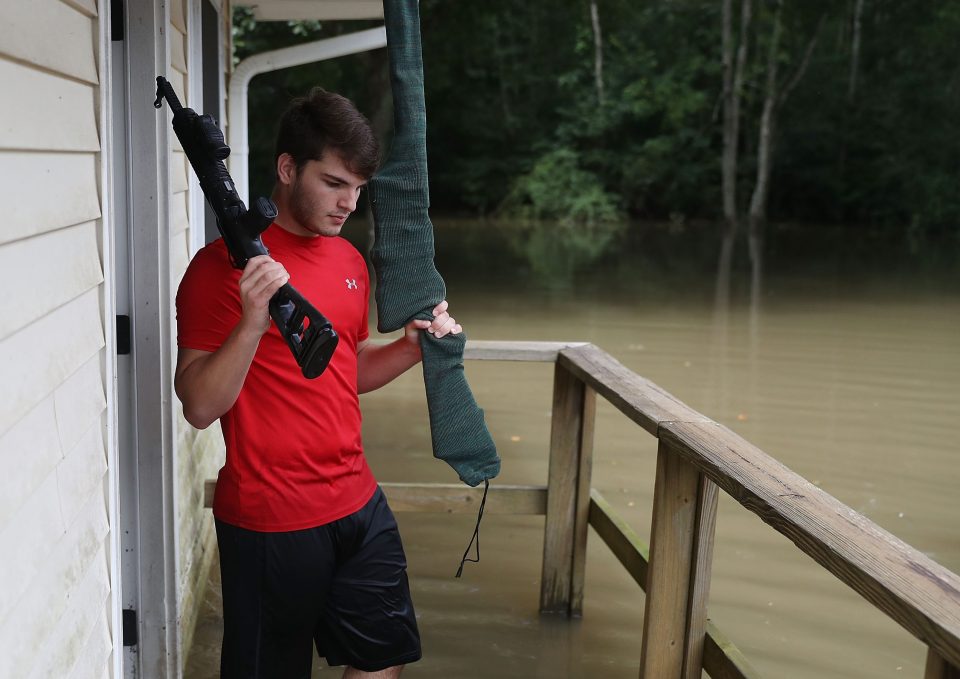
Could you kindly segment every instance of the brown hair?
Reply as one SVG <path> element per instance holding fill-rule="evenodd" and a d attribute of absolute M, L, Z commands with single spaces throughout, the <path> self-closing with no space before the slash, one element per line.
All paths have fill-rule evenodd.
<path fill-rule="evenodd" d="M 340 154 L 351 171 L 367 179 L 371 178 L 379 166 L 380 154 L 379 145 L 368 120 L 349 99 L 316 86 L 306 96 L 294 98 L 281 118 L 276 143 L 275 161 L 284 153 L 290 153 L 300 171 L 309 160 L 319 160 L 328 148 Z"/>

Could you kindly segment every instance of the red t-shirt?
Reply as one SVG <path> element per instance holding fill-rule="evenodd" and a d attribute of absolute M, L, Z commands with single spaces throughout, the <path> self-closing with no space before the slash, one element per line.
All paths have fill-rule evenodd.
<path fill-rule="evenodd" d="M 306 380 L 274 323 L 263 336 L 236 403 L 220 418 L 226 447 L 226 462 L 218 477 L 213 509 L 216 518 L 235 526 L 263 532 L 291 531 L 318 526 L 341 518 L 361 508 L 372 495 L 377 484 L 362 453 L 361 418 L 357 387 L 357 343 L 367 338 L 369 278 L 365 261 L 352 245 L 340 237 L 299 237 L 274 224 L 262 236 L 271 256 L 286 267 L 294 287 L 332 322 L 340 341 L 326 370 L 318 378 Z M 223 240 L 217 240 L 199 251 L 190 264 L 179 287 L 176 300 L 179 347 L 212 352 L 219 348 L 242 317 L 238 281 L 242 272 L 232 267 Z"/>

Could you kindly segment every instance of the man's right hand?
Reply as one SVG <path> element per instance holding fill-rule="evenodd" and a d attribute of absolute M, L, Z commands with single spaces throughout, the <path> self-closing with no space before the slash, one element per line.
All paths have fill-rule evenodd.
<path fill-rule="evenodd" d="M 270 328 L 269 301 L 280 288 L 289 281 L 289 276 L 282 264 L 267 255 L 259 255 L 249 260 L 239 280 L 240 293 L 243 310 L 240 323 L 245 330 L 262 336 Z"/>
<path fill-rule="evenodd" d="M 269 301 L 281 286 L 290 279 L 283 266 L 268 256 L 258 256 L 250 259 L 239 280 L 242 312 L 240 320 L 222 345 L 214 352 L 185 348 L 179 349 L 175 380 L 175 390 L 182 402 L 184 415 L 188 422 L 199 429 L 205 428 L 229 410 L 237 399 L 262 336 L 270 328 Z"/>

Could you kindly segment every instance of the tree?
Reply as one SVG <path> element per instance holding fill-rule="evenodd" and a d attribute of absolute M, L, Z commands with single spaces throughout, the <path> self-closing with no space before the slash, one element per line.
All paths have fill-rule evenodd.
<path fill-rule="evenodd" d="M 734 40 L 732 32 L 732 0 L 722 0 L 722 52 L 723 74 L 723 133 L 722 174 L 723 216 L 730 239 L 735 238 L 739 221 L 737 198 L 737 173 L 741 115 L 740 110 L 749 39 L 749 32 L 752 15 L 752 0 L 741 0 L 741 14 L 739 36 L 739 44 L 736 50 L 736 60 L 734 64 Z"/>
<path fill-rule="evenodd" d="M 803 0 L 529 0 L 486 0 L 482 3 L 421 0 L 432 198 L 436 210 L 491 215 L 520 195 L 527 195 L 526 207 L 559 214 L 606 214 L 687 223 L 723 221 L 721 230 L 704 232 L 711 243 L 735 229 L 752 232 L 755 253 L 760 253 L 764 221 L 870 224 L 893 234 L 959 233 L 960 72 L 955 55 L 960 26 L 960 0 L 913 4 L 895 0 Z M 270 190 L 274 123 L 289 98 L 319 84 L 354 98 L 387 138 L 390 122 L 384 51 L 258 76 L 250 88 L 251 176 L 253 193 Z M 248 10 L 235 11 L 237 56 L 364 28 L 360 22 L 254 22 Z M 557 187 L 565 187 L 563 204 L 548 204 Z"/>
<path fill-rule="evenodd" d="M 856 94 L 857 82 L 859 71 L 859 67 L 861 46 L 862 20 L 864 5 L 864 0 L 855 0 L 852 22 L 852 42 L 850 66 L 847 94 L 848 105 L 852 105 Z"/>
<path fill-rule="evenodd" d="M 723 110 L 722 156 L 721 161 L 723 212 L 725 230 L 721 246 L 717 274 L 717 306 L 725 308 L 727 304 L 732 257 L 739 227 L 738 192 L 738 159 L 740 140 L 741 106 L 749 39 L 749 31 L 752 15 L 752 0 L 741 0 L 739 44 L 736 50 L 736 60 L 734 64 L 734 40 L 732 30 L 732 0 L 722 0 L 722 18 Z"/>
<path fill-rule="evenodd" d="M 591 21 L 594 39 L 595 51 L 595 78 L 597 93 L 598 104 L 602 107 L 605 101 L 603 75 L 603 63 L 602 32 L 600 22 L 597 0 L 590 0 L 590 5 Z"/>
<path fill-rule="evenodd" d="M 775 4 L 767 56 L 763 107 L 758 129 L 758 139 L 756 169 L 756 178 L 749 207 L 749 246 L 754 282 L 752 288 L 755 294 L 759 294 L 762 271 L 762 255 L 765 225 L 767 220 L 767 208 L 774 151 L 776 126 L 779 111 L 806 72 L 827 14 L 820 16 L 813 34 L 793 75 L 781 89 L 778 79 L 780 61 L 784 58 L 781 52 L 781 41 L 783 30 L 783 15 L 785 0 L 775 0 Z"/>

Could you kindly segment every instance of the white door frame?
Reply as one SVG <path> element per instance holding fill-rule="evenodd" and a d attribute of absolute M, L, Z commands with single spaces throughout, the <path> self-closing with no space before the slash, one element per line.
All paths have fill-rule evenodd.
<path fill-rule="evenodd" d="M 158 113 L 153 107 L 157 75 L 167 75 L 170 58 L 169 40 L 170 10 L 166 0 L 123 0 L 124 24 L 123 58 L 113 68 L 122 69 L 123 90 L 113 93 L 122 101 L 115 127 L 126 130 L 118 144 L 126 143 L 125 168 L 114 168 L 117 241 L 127 235 L 126 253 L 119 244 L 114 259 L 120 273 L 126 262 L 128 282 L 117 279 L 117 295 L 122 299 L 121 286 L 129 286 L 130 356 L 118 362 L 118 374 L 127 360 L 133 376 L 129 397 L 118 389 L 119 449 L 119 489 L 123 607 L 135 610 L 136 646 L 125 648 L 123 676 L 147 679 L 177 678 L 181 675 L 177 556 L 175 434 L 172 386 L 171 345 L 173 340 L 169 267 L 170 127 L 168 106 Z M 133 434 L 124 440 L 124 421 L 129 422 Z"/>
<path fill-rule="evenodd" d="M 121 195 L 113 188 L 122 175 L 116 165 L 115 123 L 123 120 L 116 116 L 118 100 L 118 67 L 122 75 L 122 43 L 113 44 L 111 2 L 102 2 L 99 13 L 98 42 L 101 54 L 98 77 L 100 84 L 99 95 L 101 154 L 100 170 L 101 200 L 101 221 L 100 244 L 102 256 L 103 278 L 102 310 L 105 342 L 103 366 L 104 392 L 106 396 L 106 415 L 105 440 L 108 459 L 108 481 L 107 498 L 110 533 L 109 542 L 110 604 L 109 615 L 113 650 L 109 663 L 111 677 L 123 677 L 122 588 L 120 501 L 118 406 L 118 369 L 116 316 L 125 303 L 119 297 L 126 289 L 119 287 L 115 235 L 119 219 L 125 221 L 126 206 L 116 201 Z"/>

